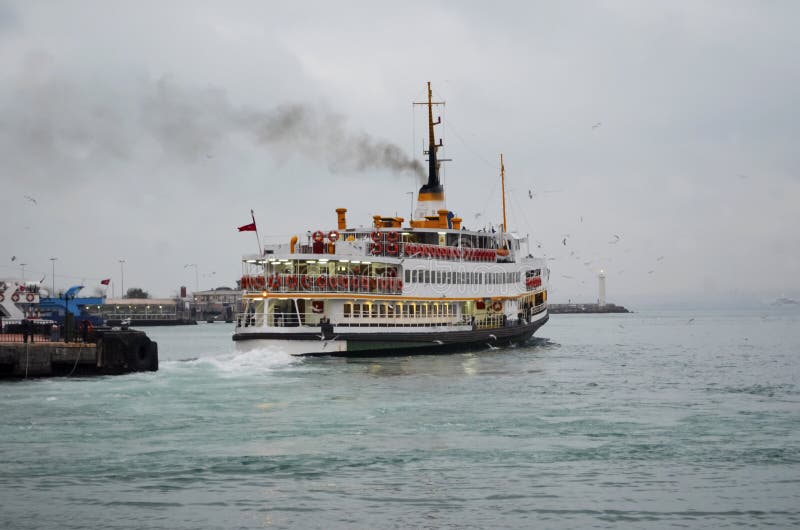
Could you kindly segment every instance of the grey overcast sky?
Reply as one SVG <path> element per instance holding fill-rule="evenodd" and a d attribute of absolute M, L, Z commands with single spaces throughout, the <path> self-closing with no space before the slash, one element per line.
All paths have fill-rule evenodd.
<path fill-rule="evenodd" d="M 598 269 L 607 270 L 609 300 L 621 303 L 749 303 L 800 295 L 800 30 L 800 3 L 791 1 L 397 2 L 21 2 L 0 1 L 0 203 L 2 210 L 0 277 L 20 277 L 52 281 L 50 257 L 56 257 L 56 288 L 83 282 L 90 294 L 108 276 L 119 286 L 120 259 L 125 259 L 125 287 L 139 286 L 157 296 L 171 296 L 182 284 L 194 289 L 196 263 L 200 288 L 235 285 L 242 255 L 256 249 L 253 234 L 235 232 L 254 209 L 261 234 L 281 241 L 307 230 L 335 228 L 335 207 L 347 207 L 350 225 L 368 224 L 373 213 L 406 215 L 417 178 L 406 166 L 421 155 L 425 116 L 410 104 L 425 97 L 425 81 L 432 81 L 436 98 L 445 100 L 443 127 L 447 204 L 471 228 L 501 221 L 498 153 L 505 153 L 511 229 L 530 234 L 535 252 L 551 258 L 551 301 L 595 300 Z"/>

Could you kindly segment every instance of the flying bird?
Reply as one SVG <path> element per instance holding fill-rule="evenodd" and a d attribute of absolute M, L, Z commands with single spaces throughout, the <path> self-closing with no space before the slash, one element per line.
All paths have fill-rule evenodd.
<path fill-rule="evenodd" d="M 37 200 L 32 197 L 28 195 L 25 195 L 24 198 L 31 202 L 35 205 L 39 204 L 35 201 Z"/>
<path fill-rule="evenodd" d="M 649 273 L 647 274 L 652 274 L 656 271 L 653 270 L 651 270 L 647 272 Z"/>
<path fill-rule="evenodd" d="M 593 130 L 599 128 L 602 124 L 602 122 L 598 122 L 591 126 Z"/>
<path fill-rule="evenodd" d="M 437 339 L 433 341 L 435 343 L 439 345 L 445 344 L 443 342 L 443 341 Z"/>
<path fill-rule="evenodd" d="M 475 219 L 479 218 L 481 215 L 481 213 L 477 213 L 474 215 Z"/>
<path fill-rule="evenodd" d="M 532 191 L 530 190 L 528 190 L 528 194 L 530 199 L 534 198 L 533 197 Z"/>
<path fill-rule="evenodd" d="M 655 260 L 657 261 L 661 261 L 665 258 L 664 257 L 663 255 L 659 257 Z"/>
<path fill-rule="evenodd" d="M 562 240 L 562 245 L 565 246 L 566 246 L 567 239 L 565 236 Z"/>
<path fill-rule="evenodd" d="M 690 318 L 687 322 L 687 324 L 689 324 L 695 320 L 694 316 L 693 318 Z"/>
<path fill-rule="evenodd" d="M 490 350 L 498 350 L 499 348 L 490 344 L 490 343 L 485 344 L 487 345 Z"/>
<path fill-rule="evenodd" d="M 621 239 L 619 235 L 615 234 L 611 236 L 615 239 L 611 241 L 609 241 L 609 244 L 614 244 L 618 243 L 620 239 Z"/>
<path fill-rule="evenodd" d="M 15 255 L 11 257 L 11 260 L 12 262 L 16 260 L 16 256 Z"/>

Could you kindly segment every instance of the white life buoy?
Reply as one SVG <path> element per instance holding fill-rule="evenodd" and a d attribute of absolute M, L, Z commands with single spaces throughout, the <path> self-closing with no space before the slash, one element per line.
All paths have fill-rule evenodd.
<path fill-rule="evenodd" d="M 16 291 L 12 296 L 11 298 L 13 302 L 15 302 L 19 301 L 19 295 Z"/>
<path fill-rule="evenodd" d="M 29 293 L 26 296 L 26 300 L 29 302 L 33 302 L 34 298 L 35 298 L 34 295 L 35 294 Z"/>

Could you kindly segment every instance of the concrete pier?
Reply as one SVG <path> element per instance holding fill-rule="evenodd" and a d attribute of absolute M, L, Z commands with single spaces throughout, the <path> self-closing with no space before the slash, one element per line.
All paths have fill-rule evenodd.
<path fill-rule="evenodd" d="M 158 344 L 149 339 L 144 332 L 135 330 L 121 330 L 98 332 L 94 343 L 60 342 L 46 342 L 26 343 L 12 342 L 0 343 L 0 378 L 17 378 L 80 375 L 115 375 L 141 371 L 156 371 L 158 367 Z"/>

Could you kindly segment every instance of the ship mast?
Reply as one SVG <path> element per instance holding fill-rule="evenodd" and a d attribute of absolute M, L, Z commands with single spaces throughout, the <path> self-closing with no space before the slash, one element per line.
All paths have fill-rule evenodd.
<path fill-rule="evenodd" d="M 428 154 L 429 160 L 428 183 L 428 187 L 433 188 L 440 185 L 438 172 L 439 166 L 436 155 L 438 147 L 442 146 L 441 139 L 439 145 L 436 144 L 434 132 L 434 125 L 441 124 L 441 116 L 434 124 L 432 110 L 433 108 L 431 82 L 427 82 L 427 87 L 428 99 L 427 103 L 428 109 L 429 147 Z"/>
<path fill-rule="evenodd" d="M 501 184 L 502 202 L 503 220 L 503 224 L 501 230 L 501 234 L 507 230 L 506 211 L 506 198 L 504 182 L 504 172 L 503 153 L 500 154 Z"/>
<path fill-rule="evenodd" d="M 413 105 L 426 105 L 428 110 L 428 149 L 422 153 L 428 156 L 428 181 L 419 189 L 417 207 L 414 217 L 423 221 L 433 217 L 438 217 L 441 210 L 446 209 L 444 190 L 439 178 L 440 160 L 437 155 L 438 148 L 443 146 L 442 140 L 436 141 L 434 130 L 435 125 L 442 124 L 440 115 L 435 122 L 433 116 L 433 105 L 444 105 L 444 102 L 433 101 L 431 83 L 427 82 L 427 102 L 414 102 Z M 423 225 L 412 222 L 412 226 L 416 225 L 420 227 Z"/>

